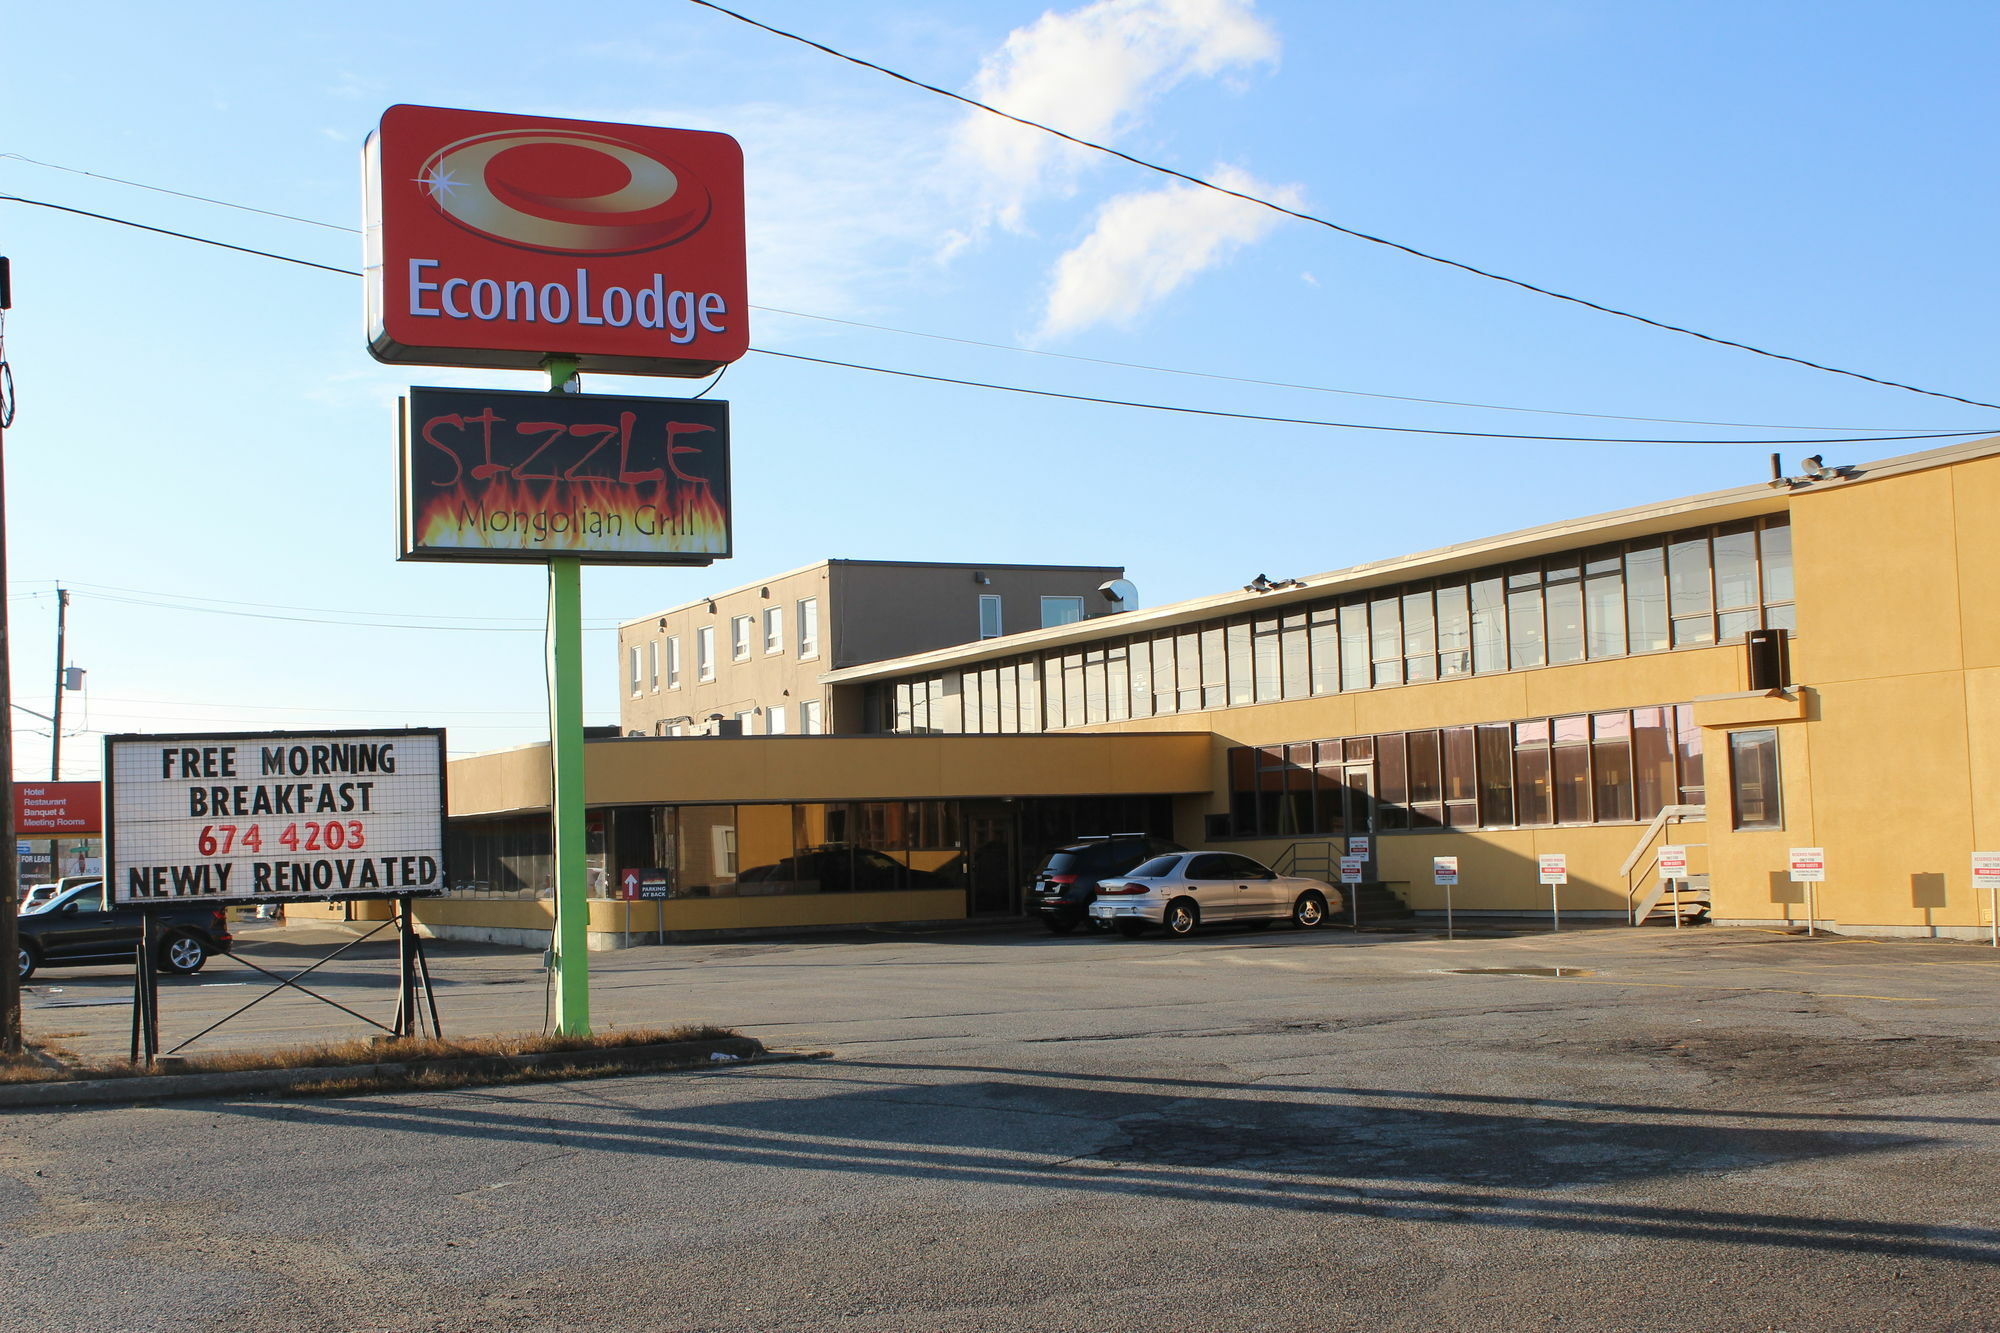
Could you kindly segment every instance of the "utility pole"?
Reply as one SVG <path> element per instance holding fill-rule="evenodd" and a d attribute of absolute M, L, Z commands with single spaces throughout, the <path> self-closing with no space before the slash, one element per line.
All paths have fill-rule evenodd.
<path fill-rule="evenodd" d="M 0 780 L 6 783 L 5 799 L 0 801 L 0 1055 L 18 1055 L 22 1049 L 21 991 L 18 963 L 19 939 L 17 924 L 19 855 L 15 835 L 13 791 L 12 714 L 6 598 L 0 594 Z M 4 436 L 14 417 L 14 387 L 5 352 L 5 316 L 11 305 L 11 276 L 8 258 L 0 255 L 0 593 L 4 593 L 6 573 L 4 479 Z"/>
<path fill-rule="evenodd" d="M 52 710 L 51 755 L 50 779 L 53 783 L 61 781 L 60 762 L 64 684 L 64 648 L 66 625 L 66 612 L 69 601 L 69 592 L 57 585 L 58 617 L 56 640 L 56 665 L 54 702 Z M 50 854 L 50 881 L 60 882 L 62 875 L 59 837 L 51 837 L 49 844 Z"/>

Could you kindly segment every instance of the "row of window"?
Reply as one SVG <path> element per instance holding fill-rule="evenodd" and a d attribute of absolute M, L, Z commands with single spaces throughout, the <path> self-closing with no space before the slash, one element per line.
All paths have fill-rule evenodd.
<path fill-rule="evenodd" d="M 629 691 L 636 698 L 643 690 L 660 691 L 664 675 L 666 689 L 679 689 L 682 684 L 682 652 L 680 636 L 674 635 L 631 646 L 628 651 Z M 819 656 L 819 617 L 816 597 L 798 601 L 796 655 L 801 661 Z M 695 637 L 696 682 L 705 683 L 716 679 L 716 631 L 714 626 L 698 627 Z M 784 607 L 774 605 L 762 611 L 762 648 L 767 657 L 785 652 Z M 745 615 L 730 619 L 732 661 L 750 660 L 757 617 Z"/>
<path fill-rule="evenodd" d="M 1294 607 L 1270 616 L 1243 615 L 1194 625 L 1155 636 L 1120 639 L 871 687 L 870 729 L 922 733 L 1005 733 L 1031 732 L 1733 642 L 1757 628 L 1795 629 L 1790 529 L 1783 515 L 1579 551 Z"/>
<path fill-rule="evenodd" d="M 1043 628 L 1075 623 L 1084 619 L 1084 599 L 1079 596 L 1040 596 L 1040 623 Z M 978 597 L 979 615 L 979 638 L 983 640 L 1005 635 L 1002 596 L 995 594 L 983 594 Z"/>
<path fill-rule="evenodd" d="M 1704 804 L 1703 738 L 1690 705 L 1648 707 L 1233 749 L 1229 752 L 1230 794 L 1229 832 L 1235 836 L 1338 835 L 1427 828 L 1501 828 L 1648 821 L 1668 804 Z"/>
<path fill-rule="evenodd" d="M 790 734 L 788 709 L 786 705 L 768 705 L 761 710 L 763 725 L 761 734 L 758 729 L 759 709 L 746 710 L 735 713 L 733 719 L 739 726 L 741 735 L 764 734 L 774 736 Z M 798 702 L 798 735 L 824 735 L 822 704 L 819 699 L 805 699 Z M 656 724 L 656 734 L 671 737 L 704 734 L 704 728 L 680 722 L 662 721 Z"/>

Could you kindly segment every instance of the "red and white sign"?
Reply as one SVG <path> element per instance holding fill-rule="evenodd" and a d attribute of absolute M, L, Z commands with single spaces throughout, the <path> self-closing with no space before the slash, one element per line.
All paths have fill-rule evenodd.
<path fill-rule="evenodd" d="M 1366 857 L 1349 855 L 1339 858 L 1339 882 L 1348 885 L 1357 885 L 1363 883 L 1366 870 Z"/>
<path fill-rule="evenodd" d="M 1815 847 L 1789 848 L 1789 863 L 1790 881 L 1796 883 L 1816 883 L 1825 881 L 1825 860 L 1823 848 Z"/>
<path fill-rule="evenodd" d="M 15 832 L 18 837 L 36 837 L 86 835 L 103 832 L 102 787 L 96 782 L 65 782 L 31 783 L 16 782 L 14 786 L 14 808 Z"/>
<path fill-rule="evenodd" d="M 389 107 L 365 148 L 368 345 L 378 360 L 395 363 L 535 369 L 549 355 L 575 356 L 585 371 L 689 377 L 710 374 L 748 351 L 748 328 L 742 152 L 735 138 L 714 132 L 401 105 Z"/>
<path fill-rule="evenodd" d="M 2000 853 L 1986 852 L 1974 852 L 1971 860 L 1972 882 L 1974 889 L 2000 890 Z"/>
<path fill-rule="evenodd" d="M 1562 885 L 1568 882 L 1567 862 L 1565 853 L 1541 854 L 1538 859 L 1540 884 L 1548 885 Z"/>
<path fill-rule="evenodd" d="M 1657 856 L 1658 878 L 1678 881 L 1687 877 L 1687 848 L 1683 845 L 1662 845 Z"/>
<path fill-rule="evenodd" d="M 1369 836 L 1363 835 L 1357 835 L 1347 838 L 1348 855 L 1364 858 L 1371 856 L 1371 840 Z"/>
<path fill-rule="evenodd" d="M 1438 886 L 1456 886 L 1459 881 L 1458 857 L 1453 856 L 1433 857 L 1434 884 Z"/>

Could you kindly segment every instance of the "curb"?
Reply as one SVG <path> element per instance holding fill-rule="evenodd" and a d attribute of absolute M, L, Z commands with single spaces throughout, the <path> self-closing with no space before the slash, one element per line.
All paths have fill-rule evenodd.
<path fill-rule="evenodd" d="M 726 1064 L 775 1060 L 755 1038 L 731 1038 L 708 1041 L 663 1043 L 653 1045 L 351 1065 L 140 1076 L 120 1078 L 0 1085 L 0 1109 L 115 1103 L 132 1104 L 168 1099 L 282 1091 L 331 1080 L 364 1077 L 399 1078 L 427 1072 L 503 1076 L 527 1069 L 572 1068 L 594 1072 L 610 1067 L 626 1073 L 709 1065 L 715 1053 L 735 1057 Z"/>

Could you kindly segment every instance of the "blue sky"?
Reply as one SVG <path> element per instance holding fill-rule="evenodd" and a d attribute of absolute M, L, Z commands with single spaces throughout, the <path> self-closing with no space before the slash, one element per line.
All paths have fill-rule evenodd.
<path fill-rule="evenodd" d="M 1110 157 L 1076 151 L 680 0 L 613 0 L 569 12 L 503 1 L 314 8 L 242 4 L 38 6 L 11 16 L 0 137 L 0 190 L 337 266 L 356 268 L 360 142 L 388 104 L 406 102 L 728 130 L 747 149 L 754 346 L 911 371 L 1217 410 L 1447 429 L 1774 442 L 1733 445 L 1527 444 L 1251 423 L 1030 398 L 749 355 L 714 392 L 733 403 L 737 559 L 703 570 L 586 570 L 585 617 L 599 627 L 825 557 L 1124 564 L 1148 606 L 1589 513 L 1763 478 L 1772 449 L 1850 462 L 1910 452 L 1921 442 L 1786 447 L 1799 434 L 2000 429 L 2000 413 L 1836 377 L 1642 327 L 1192 191 Z M 1974 4 L 1251 3 L 1247 0 L 1103 0 L 1093 3 L 742 0 L 759 19 L 1146 158 L 1470 264 L 1761 347 L 1976 399 L 1994 398 L 1993 8 Z M 458 753 L 542 737 L 539 570 L 394 561 L 394 397 L 410 383 L 537 387 L 532 375 L 379 367 L 363 350 L 359 281 L 0 201 L 0 249 L 15 265 L 7 345 L 21 404 L 6 454 L 15 699 L 49 711 L 56 581 L 74 589 L 68 650 L 90 687 L 66 700 L 65 777 L 95 777 L 102 732 L 446 724 Z M 1815 433 L 1676 425 L 1436 406 L 1325 390 L 1642 417 L 1824 427 Z M 612 634 L 590 635 L 589 721 L 616 720 Z M 277 220 L 30 164 L 23 157 L 333 224 Z M 47 724 L 17 713 L 17 775 L 47 774 Z M 1314 387 L 1297 389 L 1106 366 L 1076 356 Z M 671 394 L 680 382 L 597 377 L 595 391 Z M 1003 351 L 829 322 L 842 320 L 1032 349 Z"/>

